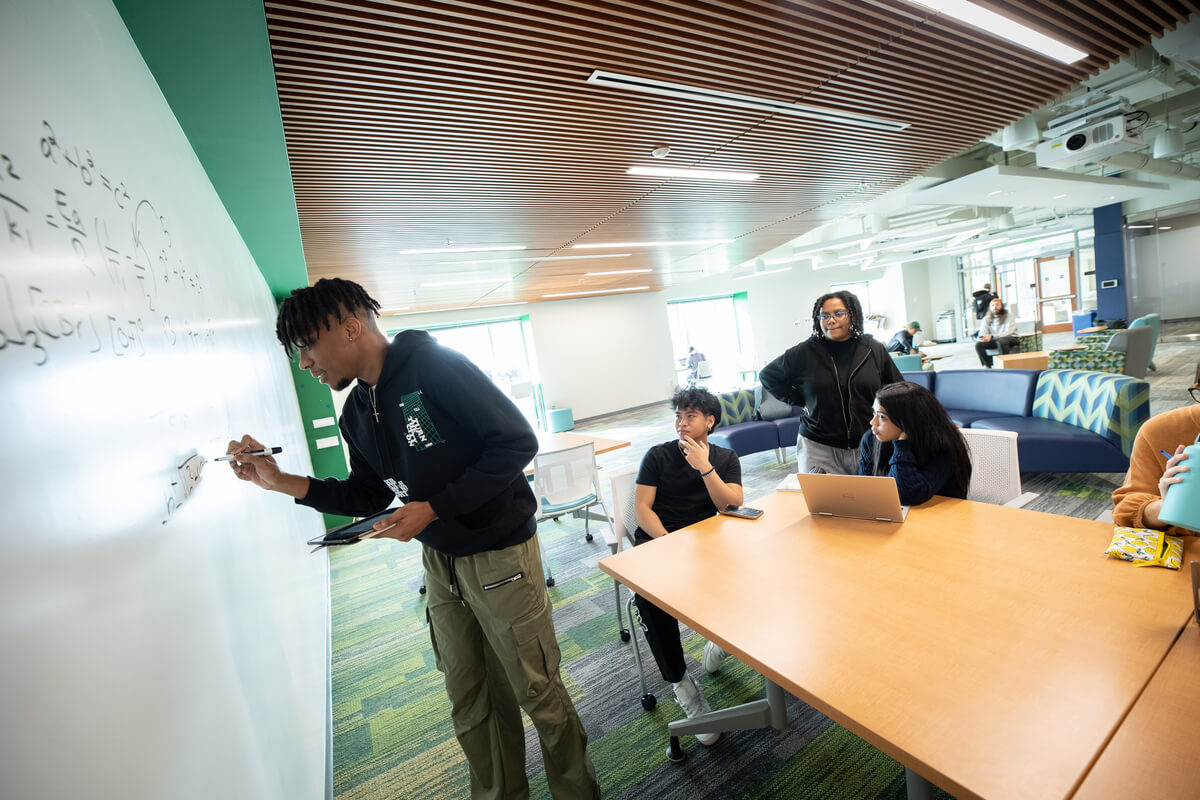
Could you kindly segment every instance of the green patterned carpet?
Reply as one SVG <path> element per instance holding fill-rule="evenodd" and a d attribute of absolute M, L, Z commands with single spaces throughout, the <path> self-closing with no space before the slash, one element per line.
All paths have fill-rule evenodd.
<path fill-rule="evenodd" d="M 608 551 L 601 541 L 584 542 L 581 521 L 569 519 L 560 524 L 543 522 L 540 533 L 558 584 L 550 590 L 563 661 L 563 675 L 589 735 L 589 748 L 605 798 L 862 798 L 904 798 L 903 767 L 809 707 L 789 697 L 787 731 L 764 730 L 724 734 L 716 746 L 704 748 L 689 736 L 682 741 L 689 758 L 679 765 L 666 761 L 666 723 L 683 716 L 654 667 L 648 678 L 660 704 L 651 713 L 643 710 L 630 646 L 617 638 L 612 585 L 595 564 Z M 331 551 L 333 644 L 334 789 L 337 800 L 445 800 L 469 797 L 466 765 L 453 735 L 441 675 L 434 669 L 426 631 L 418 546 L 385 541 L 372 541 Z M 715 708 L 726 707 L 762 697 L 763 679 L 731 658 L 717 675 L 705 676 L 698 663 L 690 664 Z M 549 798 L 534 730 L 526 722 L 527 764 L 532 798 Z M 685 630 L 685 648 L 693 661 L 700 658 L 704 640 Z"/>

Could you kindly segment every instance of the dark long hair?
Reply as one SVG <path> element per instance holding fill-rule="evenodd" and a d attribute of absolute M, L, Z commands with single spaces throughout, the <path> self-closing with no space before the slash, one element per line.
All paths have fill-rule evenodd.
<path fill-rule="evenodd" d="M 875 397 L 893 424 L 906 434 L 908 445 L 919 465 L 923 466 L 939 455 L 948 455 L 952 464 L 952 484 L 957 496 L 966 497 L 972 470 L 969 454 L 963 437 L 935 396 L 925 388 L 913 382 L 903 381 L 882 386 L 876 393 Z M 875 441 L 874 466 L 875 475 L 886 475 L 893 450 L 892 443 Z"/>
<path fill-rule="evenodd" d="M 838 299 L 842 301 L 850 315 L 851 325 L 851 338 L 856 338 L 861 335 L 864 329 L 864 323 L 861 305 L 856 295 L 848 291 L 838 291 L 824 294 L 818 298 L 814 304 L 812 312 L 813 332 L 813 337 L 820 338 L 824 335 L 820 325 L 819 316 L 821 308 L 825 302 L 831 299 Z"/>
<path fill-rule="evenodd" d="M 319 335 L 320 329 L 329 330 L 347 314 L 354 315 L 361 310 L 376 316 L 381 305 L 357 283 L 339 278 L 323 279 L 317 281 L 314 285 L 293 290 L 280 306 L 277 321 L 277 336 L 290 359 L 295 348 L 309 346 Z"/>

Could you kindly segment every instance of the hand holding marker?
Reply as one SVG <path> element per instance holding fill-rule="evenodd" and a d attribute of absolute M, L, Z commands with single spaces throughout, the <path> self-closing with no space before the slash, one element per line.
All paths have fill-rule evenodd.
<path fill-rule="evenodd" d="M 256 450 L 224 455 L 216 458 L 215 461 L 222 462 L 232 461 L 242 456 L 267 456 L 277 454 L 282 452 L 282 447 L 276 446 L 275 447 L 265 448 L 261 450 Z"/>

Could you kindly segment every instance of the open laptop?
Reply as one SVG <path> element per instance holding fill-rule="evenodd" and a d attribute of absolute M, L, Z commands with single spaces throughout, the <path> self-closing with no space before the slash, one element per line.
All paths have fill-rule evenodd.
<path fill-rule="evenodd" d="M 908 511 L 908 506 L 901 506 L 895 480 L 890 477 L 799 473 L 797 479 L 811 514 L 894 522 L 903 522 Z"/>

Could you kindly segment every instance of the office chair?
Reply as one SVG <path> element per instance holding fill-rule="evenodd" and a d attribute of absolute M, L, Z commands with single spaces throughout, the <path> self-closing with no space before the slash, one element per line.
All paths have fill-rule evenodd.
<path fill-rule="evenodd" d="M 967 445 L 972 465 L 972 473 L 966 499 L 1015 507 L 1022 507 L 1035 497 L 1036 493 L 1022 493 L 1021 488 L 1017 441 L 1018 433 L 1011 431 L 964 428 L 960 430 Z"/>
<path fill-rule="evenodd" d="M 891 356 L 898 370 L 903 371 L 918 371 L 922 370 L 924 361 L 919 354 L 899 354 L 893 353 Z"/>
<path fill-rule="evenodd" d="M 612 504 L 615 514 L 611 519 L 612 540 L 607 543 L 614 554 L 624 547 L 634 545 L 634 532 L 636 528 L 634 509 L 636 470 L 627 470 L 611 477 Z M 625 609 L 630 628 L 625 628 L 620 597 L 620 583 L 614 579 L 614 587 L 619 633 L 623 642 L 632 642 L 633 654 L 640 682 L 643 709 L 650 710 L 656 707 L 656 698 L 648 689 L 638 639 L 634 595 L 631 591 Z"/>
<path fill-rule="evenodd" d="M 611 519 L 603 500 L 595 458 L 593 442 L 588 442 L 582 445 L 548 453 L 538 453 L 534 460 L 533 488 L 538 504 L 538 524 L 547 519 L 557 519 L 567 513 L 582 511 L 585 521 L 585 532 L 588 542 L 592 539 L 589 528 L 590 520 L 587 510 L 590 506 L 599 505 L 607 518 Z M 547 587 L 555 586 L 552 572 L 543 552 Z"/>

